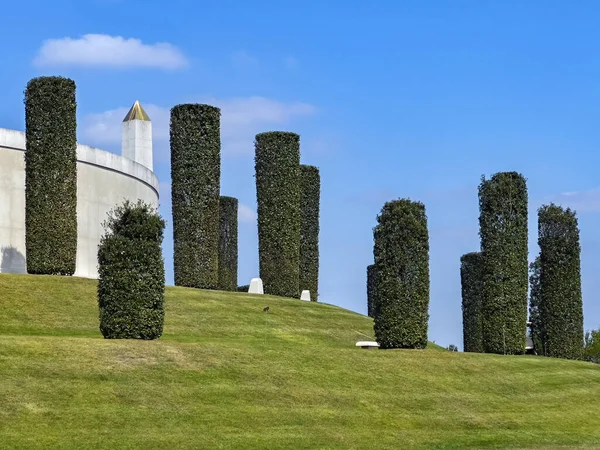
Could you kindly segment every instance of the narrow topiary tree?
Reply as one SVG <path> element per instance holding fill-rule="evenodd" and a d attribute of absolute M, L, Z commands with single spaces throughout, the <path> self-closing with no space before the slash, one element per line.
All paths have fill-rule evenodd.
<path fill-rule="evenodd" d="M 542 206 L 538 211 L 538 241 L 540 248 L 540 292 L 541 296 L 540 313 L 545 334 L 545 347 L 547 356 L 571 359 L 581 359 L 583 352 L 584 333 L 580 267 L 580 248 L 578 222 L 574 211 L 552 204 Z"/>
<path fill-rule="evenodd" d="M 508 354 L 522 354 L 525 350 L 527 311 L 528 273 L 527 194 L 526 180 L 522 175 L 515 172 L 495 173 L 488 181 L 483 177 L 479 187 L 480 225 L 481 249 L 485 256 L 483 267 L 483 285 L 482 326 L 484 342 L 484 350 L 489 353 Z"/>
<path fill-rule="evenodd" d="M 545 355 L 545 351 L 544 344 L 545 340 L 545 335 L 543 323 L 541 319 L 540 309 L 541 301 L 541 286 L 540 282 L 541 274 L 541 267 L 540 256 L 537 256 L 535 260 L 529 266 L 530 299 L 529 308 L 529 320 L 531 323 L 531 335 L 534 347 L 534 350 L 537 355 Z"/>
<path fill-rule="evenodd" d="M 25 194 L 26 262 L 28 274 L 72 275 L 76 268 L 77 238 L 77 195 L 76 86 L 73 80 L 55 76 L 34 78 L 28 82 L 25 95 L 26 141 L 25 164 Z"/>
<path fill-rule="evenodd" d="M 399 348 L 425 348 L 427 344 L 430 284 L 429 275 L 429 242 L 425 207 L 422 203 L 404 199 L 386 202 L 377 218 L 378 224 L 374 229 L 375 285 L 375 306 L 374 329 L 377 341 L 382 349 Z"/>
<path fill-rule="evenodd" d="M 475 352 L 482 353 L 484 350 L 483 345 L 482 322 L 482 307 L 483 285 L 482 281 L 483 261 L 483 254 L 480 252 L 473 252 L 465 254 L 461 258 L 461 267 L 460 271 L 461 279 L 462 303 L 463 327 L 463 346 L 464 352 Z"/>
<path fill-rule="evenodd" d="M 318 167 L 306 165 L 300 165 L 300 182 L 301 186 L 300 203 L 301 212 L 300 243 L 300 281 L 299 286 L 300 290 L 309 289 L 312 301 L 318 301 L 319 256 L 319 225 L 320 203 L 320 176 Z"/>
<path fill-rule="evenodd" d="M 178 286 L 212 289 L 218 287 L 219 225 L 220 172 L 220 109 L 213 106 L 201 104 L 183 104 L 172 107 L 170 126 L 173 231 L 174 243 L 174 282 Z"/>
<path fill-rule="evenodd" d="M 219 253 L 219 289 L 229 291 L 237 291 L 238 284 L 238 199 L 231 197 L 222 196 L 220 199 L 220 230 Z"/>
<path fill-rule="evenodd" d="M 300 136 L 294 133 L 284 132 L 267 132 L 256 135 L 255 146 L 255 162 L 258 215 L 259 264 L 265 294 L 299 298 L 300 229 Z"/>
<path fill-rule="evenodd" d="M 374 303 L 375 294 L 374 296 L 375 282 L 375 265 L 374 264 L 367 266 L 367 311 L 369 317 L 374 317 L 375 308 Z"/>
<path fill-rule="evenodd" d="M 99 270 L 98 293 L 100 316 L 100 331 L 106 339 L 157 339 L 162 335 L 164 319 L 164 306 L 165 272 L 161 246 L 165 224 L 163 220 L 151 206 L 140 201 L 135 204 L 128 201 L 114 209 L 105 223 L 106 234 L 102 237 L 98 252 Z"/>

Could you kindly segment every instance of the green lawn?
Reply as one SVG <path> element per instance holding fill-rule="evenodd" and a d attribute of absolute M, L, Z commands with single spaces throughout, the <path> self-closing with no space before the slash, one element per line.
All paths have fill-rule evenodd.
<path fill-rule="evenodd" d="M 230 449 L 262 448 L 267 449 L 552 448 L 600 448 L 600 365 L 527 356 L 509 357 L 449 352 L 434 346 L 426 350 L 384 351 L 355 349 L 355 342 L 366 338 L 357 332 L 373 335 L 371 319 L 333 306 L 265 296 L 174 288 L 167 288 L 165 334 L 157 341 L 105 341 L 98 330 L 98 314 L 94 281 L 71 278 L 15 275 L 0 275 L 0 448 L 42 449 L 57 448 L 90 449 L 183 449 L 187 448 Z M 262 313 L 268 304 L 271 312 Z"/>

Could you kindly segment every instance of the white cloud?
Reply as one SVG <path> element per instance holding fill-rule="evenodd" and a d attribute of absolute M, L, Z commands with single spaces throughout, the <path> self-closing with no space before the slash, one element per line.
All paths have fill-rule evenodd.
<path fill-rule="evenodd" d="M 600 188 L 596 188 L 594 189 L 579 191 L 574 191 L 564 192 L 557 195 L 546 198 L 546 202 L 553 202 L 564 207 L 568 207 L 578 212 L 600 212 Z"/>
<path fill-rule="evenodd" d="M 90 66 L 113 67 L 134 67 L 177 69 L 187 65 L 187 60 L 178 48 L 168 43 L 144 44 L 140 39 L 127 38 L 102 34 L 87 34 L 79 38 L 73 38 L 49 39 L 44 41 L 34 61 L 36 66 Z"/>
<path fill-rule="evenodd" d="M 245 223 L 255 223 L 257 219 L 257 215 L 256 211 L 252 208 L 244 204 L 239 203 L 238 208 L 238 218 L 240 222 Z"/>
<path fill-rule="evenodd" d="M 282 102 L 262 97 L 254 97 L 223 99 L 210 98 L 200 101 L 221 108 L 221 125 L 222 151 L 225 156 L 252 155 L 254 151 L 253 141 L 256 134 L 276 127 L 281 130 L 295 118 L 309 116 L 315 114 L 317 110 L 313 105 L 300 102 Z M 81 142 L 86 144 L 99 146 L 120 144 L 121 140 L 121 127 L 122 121 L 130 107 L 121 107 L 116 109 L 98 113 L 90 114 L 82 118 L 82 127 Z M 153 135 L 156 150 L 163 149 L 168 153 L 168 145 L 161 145 L 169 142 L 170 109 L 152 104 L 141 103 L 152 121 Z M 155 159 L 169 156 L 158 154 L 155 150 Z"/>
<path fill-rule="evenodd" d="M 239 68 L 253 68 L 258 67 L 258 59 L 254 57 L 247 52 L 242 50 L 243 51 L 238 51 L 234 52 L 231 56 L 231 61 L 233 65 Z"/>

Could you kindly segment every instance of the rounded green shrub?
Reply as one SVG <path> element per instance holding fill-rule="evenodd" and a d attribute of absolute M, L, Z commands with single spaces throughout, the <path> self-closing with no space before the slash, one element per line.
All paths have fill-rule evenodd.
<path fill-rule="evenodd" d="M 174 250 L 174 285 L 199 288 L 213 289 L 218 287 L 219 277 L 218 265 L 219 251 L 220 158 L 221 147 L 220 132 L 220 108 L 203 104 L 182 104 L 171 108 L 170 129 L 172 200 Z"/>
<path fill-rule="evenodd" d="M 320 228 L 319 224 L 320 206 L 320 173 L 317 167 L 306 165 L 300 165 L 300 182 L 301 186 L 300 201 L 301 215 L 300 238 L 300 256 L 299 291 L 306 289 L 310 290 L 311 301 L 318 301 L 319 257 L 319 232 Z"/>
<path fill-rule="evenodd" d="M 300 244 L 300 138 L 298 134 L 287 132 L 266 132 L 256 135 L 255 144 L 255 164 L 258 216 L 259 268 L 265 294 L 299 298 Z"/>
<path fill-rule="evenodd" d="M 232 197 L 220 196 L 220 229 L 219 252 L 219 289 L 229 291 L 237 291 L 238 285 L 238 199 Z"/>
<path fill-rule="evenodd" d="M 165 222 L 151 206 L 140 201 L 135 204 L 128 201 L 114 209 L 105 223 L 106 234 L 102 237 L 98 252 L 99 271 L 98 294 L 100 317 L 100 331 L 106 339 L 140 339 L 149 340 L 159 338 L 163 333 L 164 310 L 165 273 L 161 245 L 163 238 Z"/>
<path fill-rule="evenodd" d="M 248 293 L 248 292 L 250 285 L 242 285 L 237 287 L 237 292 L 241 292 Z"/>
<path fill-rule="evenodd" d="M 77 154 L 76 131 L 76 86 L 73 80 L 61 77 L 52 76 L 34 78 L 29 81 L 25 93 L 26 142 L 25 163 L 25 202 L 26 258 L 27 271 L 31 274 L 72 275 L 76 269 L 77 237 Z"/>
<path fill-rule="evenodd" d="M 378 224 L 374 229 L 375 285 L 375 306 L 374 329 L 377 341 L 382 349 L 399 348 L 425 348 L 427 344 L 430 287 L 429 268 L 429 242 L 425 204 L 405 199 L 386 202 L 377 218 Z"/>
<path fill-rule="evenodd" d="M 528 293 L 528 198 L 526 180 L 521 174 L 514 172 L 501 172 L 494 174 L 488 181 L 483 176 L 479 187 L 480 227 L 481 249 L 485 256 L 483 267 L 483 285 L 482 326 L 485 352 L 503 354 L 521 354 L 525 352 Z"/>
<path fill-rule="evenodd" d="M 460 271 L 461 277 L 462 306 L 463 324 L 463 347 L 465 352 L 475 352 L 482 353 L 484 350 L 483 345 L 482 322 L 482 305 L 483 285 L 482 281 L 483 259 L 483 254 L 479 252 L 473 252 L 465 254 L 461 258 L 461 267 Z"/>
<path fill-rule="evenodd" d="M 538 241 L 540 248 L 540 263 L 541 267 L 540 280 L 541 293 L 540 313 L 544 331 L 546 356 L 574 359 L 581 359 L 583 352 L 584 336 L 580 265 L 580 248 L 578 222 L 574 211 L 551 204 L 540 207 L 538 211 Z"/>
<path fill-rule="evenodd" d="M 375 276 L 375 265 L 374 264 L 367 266 L 367 311 L 369 317 L 374 317 L 375 308 L 373 303 L 374 301 Z"/>

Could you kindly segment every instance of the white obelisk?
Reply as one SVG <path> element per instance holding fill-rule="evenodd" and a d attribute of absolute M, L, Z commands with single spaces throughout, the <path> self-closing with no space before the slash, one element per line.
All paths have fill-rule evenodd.
<path fill-rule="evenodd" d="M 122 156 L 132 160 L 146 167 L 153 171 L 152 125 L 151 120 L 137 99 L 123 120 L 122 127 Z"/>

